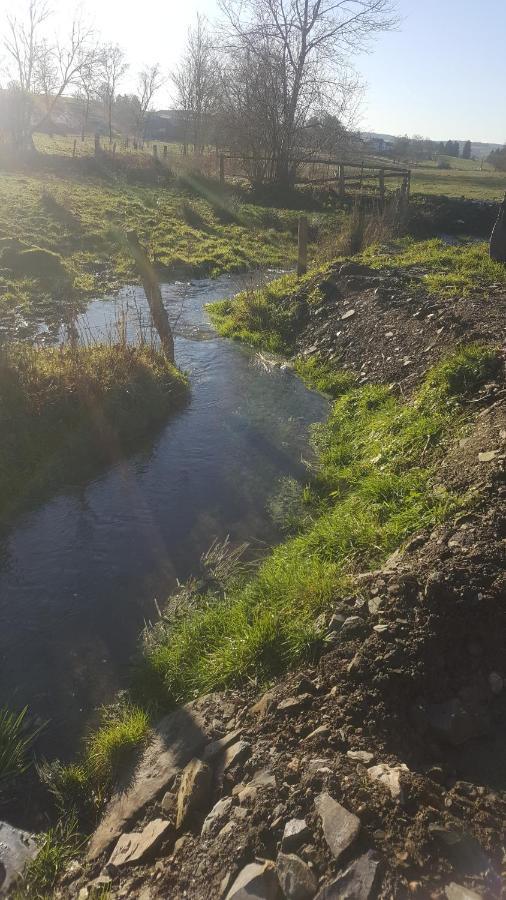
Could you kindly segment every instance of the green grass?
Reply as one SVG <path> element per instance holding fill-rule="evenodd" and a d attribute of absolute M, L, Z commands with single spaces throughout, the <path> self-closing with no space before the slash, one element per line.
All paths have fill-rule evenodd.
<path fill-rule="evenodd" d="M 5 514 L 26 498 L 34 496 L 49 485 L 57 484 L 70 472 L 77 474 L 89 471 L 90 467 L 117 460 L 126 449 L 183 403 L 187 395 L 187 380 L 161 353 L 146 346 L 135 347 L 119 344 L 80 347 L 34 348 L 18 344 L 0 350 L 0 427 L 2 435 L 0 446 L 0 513 Z"/>
<path fill-rule="evenodd" d="M 85 741 L 80 759 L 65 765 L 58 760 L 43 763 L 38 769 L 40 778 L 51 796 L 57 814 L 62 817 L 75 816 L 90 831 L 95 827 L 98 815 L 115 777 L 123 768 L 129 764 L 148 738 L 150 731 L 150 718 L 147 712 L 126 700 L 102 709 L 100 724 Z"/>
<path fill-rule="evenodd" d="M 77 823 L 73 816 L 60 821 L 56 826 L 40 836 L 38 853 L 34 860 L 27 866 L 19 884 L 9 896 L 14 900 L 47 900 L 54 895 L 53 890 L 58 880 L 64 873 L 70 862 L 78 856 L 85 844 L 77 829 Z"/>
<path fill-rule="evenodd" d="M 125 230 L 134 228 L 166 278 L 183 275 L 187 277 L 207 276 L 259 267 L 283 267 L 295 259 L 297 212 L 280 210 L 273 212 L 239 200 L 222 191 L 211 181 L 188 176 L 183 185 L 176 181 L 155 187 L 129 183 L 123 179 L 113 180 L 82 172 L 68 173 L 64 170 L 61 175 L 51 171 L 25 173 L 5 172 L 0 174 L 0 323 L 14 332 L 37 321 L 57 322 L 72 309 L 82 309 L 85 298 L 117 290 L 122 285 L 138 279 L 123 238 Z M 42 249 L 57 254 L 60 270 L 57 277 L 34 273 L 19 261 L 19 252 Z"/>
<path fill-rule="evenodd" d="M 292 274 L 276 280 L 256 291 L 246 291 L 231 299 L 211 304 L 207 307 L 213 323 L 221 335 L 272 351 L 288 354 L 294 353 L 297 335 L 303 330 L 308 304 L 320 304 L 324 298 L 319 285 L 328 278 L 334 278 L 333 271 L 338 261 L 346 262 L 344 255 L 341 259 L 312 270 L 301 279 Z M 374 244 L 352 258 L 354 262 L 363 263 L 379 270 L 393 269 L 413 276 L 413 291 L 422 286 L 425 291 L 444 297 L 462 295 L 475 290 L 485 292 L 491 284 L 506 285 L 506 267 L 489 259 L 487 244 L 463 242 L 452 246 L 439 239 L 419 241 L 409 237 L 382 244 Z M 307 378 L 310 385 L 329 393 L 333 390 L 326 385 L 319 370 L 319 383 Z M 310 375 L 311 362 L 299 363 L 300 374 Z"/>
<path fill-rule="evenodd" d="M 465 401 L 498 367 L 497 355 L 484 347 L 465 347 L 429 373 L 417 395 L 408 403 L 400 402 L 386 386 L 346 386 L 346 377 L 335 381 L 341 396 L 336 400 L 328 422 L 315 428 L 314 437 L 320 466 L 315 487 L 323 503 L 301 533 L 277 547 L 262 564 L 253 579 L 232 587 L 223 598 L 202 597 L 201 608 L 173 626 L 159 626 L 146 636 L 143 665 L 139 671 L 138 689 L 151 699 L 155 695 L 168 705 L 250 678 L 268 679 L 291 664 L 320 650 L 323 632 L 318 617 L 341 596 L 354 572 L 377 566 L 413 532 L 443 520 L 460 508 L 463 499 L 431 485 L 437 462 L 448 441 L 455 438 L 465 418 Z M 328 370 L 321 376 L 328 385 Z"/>
<path fill-rule="evenodd" d="M 104 710 L 102 723 L 99 729 L 92 734 L 87 745 L 85 761 L 85 769 L 90 773 L 92 781 L 101 784 L 107 782 L 112 776 L 130 756 L 146 739 L 149 732 L 150 721 L 147 714 L 144 710 L 129 704 Z"/>
<path fill-rule="evenodd" d="M 375 268 L 397 268 L 423 275 L 423 284 L 428 291 L 443 296 L 450 296 L 460 293 L 464 294 L 472 290 L 486 288 L 493 283 L 506 284 L 506 266 L 491 260 L 488 253 L 488 246 L 484 243 L 465 243 L 450 245 L 439 239 L 420 241 L 408 238 L 395 242 L 387 251 L 378 245 L 370 247 L 361 254 L 360 259 Z"/>
<path fill-rule="evenodd" d="M 17 714 L 15 714 L 3 706 L 0 710 L 0 797 L 2 792 L 9 788 L 13 781 L 25 772 L 31 764 L 30 751 L 32 744 L 40 729 L 36 730 L 30 729 L 27 722 L 27 707 Z"/>
<path fill-rule="evenodd" d="M 506 191 L 506 173 L 494 172 L 485 164 L 484 169 L 480 171 L 480 164 L 474 161 L 452 160 L 452 166 L 451 170 L 437 169 L 435 164 L 412 168 L 412 191 L 425 194 L 445 195 L 449 197 L 462 197 L 478 200 L 502 200 Z"/>
<path fill-rule="evenodd" d="M 232 299 L 221 301 L 207 305 L 207 310 L 213 323 L 221 335 L 275 352 L 286 353 L 291 350 L 296 329 L 300 306 L 297 295 L 300 284 L 296 275 L 290 274 L 269 283 L 260 289 L 241 292 Z"/>

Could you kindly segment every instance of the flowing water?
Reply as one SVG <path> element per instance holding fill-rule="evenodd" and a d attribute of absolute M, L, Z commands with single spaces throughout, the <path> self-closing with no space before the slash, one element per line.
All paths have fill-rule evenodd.
<path fill-rule="evenodd" d="M 243 278 L 225 276 L 218 279 L 163 285 L 163 297 L 175 326 L 177 363 L 190 375 L 191 398 L 186 408 L 171 418 L 147 446 L 87 482 L 68 484 L 56 497 L 24 513 L 0 539 L 0 702 L 15 708 L 28 704 L 32 713 L 50 721 L 43 738 L 44 749 L 64 756 L 73 752 L 96 707 L 110 699 L 127 682 L 129 663 L 145 620 L 155 617 L 155 597 L 161 604 L 176 584 L 198 568 L 199 558 L 215 538 L 249 542 L 256 551 L 280 537 L 267 512 L 267 502 L 283 476 L 304 477 L 303 457 L 308 455 L 308 425 L 325 417 L 328 403 L 321 396 L 310 391 L 289 371 L 265 368 L 252 351 L 219 338 L 209 325 L 203 306 L 206 302 L 233 295 L 244 286 Z M 93 301 L 80 324 L 81 335 L 105 338 L 121 310 L 128 337 L 134 340 L 137 318 L 147 313 L 141 288 L 129 288 L 116 300 Z"/>

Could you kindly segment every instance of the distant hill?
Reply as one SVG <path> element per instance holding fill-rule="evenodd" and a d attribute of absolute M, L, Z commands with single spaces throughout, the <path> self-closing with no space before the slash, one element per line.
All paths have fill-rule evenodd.
<path fill-rule="evenodd" d="M 471 155 L 479 159 L 487 157 L 492 150 L 502 147 L 505 144 L 491 143 L 471 142 Z M 369 132 L 365 132 L 361 132 L 363 138 L 370 139 L 381 139 L 387 142 L 393 142 L 398 136 L 385 133 Z M 465 142 L 464 140 L 459 140 L 461 152 L 462 151 L 462 147 Z"/>

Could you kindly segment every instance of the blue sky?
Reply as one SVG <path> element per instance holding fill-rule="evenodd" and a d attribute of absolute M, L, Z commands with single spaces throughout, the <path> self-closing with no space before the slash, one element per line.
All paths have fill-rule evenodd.
<path fill-rule="evenodd" d="M 397 134 L 419 134 L 436 139 L 458 138 L 501 143 L 506 142 L 506 0 L 418 0 L 397 0 L 402 20 L 398 31 L 378 36 L 370 54 L 359 57 L 354 63 L 367 84 L 359 125 L 362 129 Z M 82 0 L 81 7 L 106 40 L 115 41 L 123 45 L 131 61 L 131 75 L 124 88 L 132 87 L 134 73 L 145 63 L 158 60 L 166 72 L 174 67 L 181 51 L 187 26 L 194 18 L 198 9 L 212 19 L 216 14 L 216 0 L 146 0 L 142 3 L 127 3 L 123 0 Z M 55 12 L 53 20 L 55 27 L 68 16 L 72 3 L 67 0 L 49 0 Z M 0 19 L 9 7 L 19 13 L 23 0 L 0 0 Z M 170 100 L 166 89 L 157 99 L 164 106 Z"/>

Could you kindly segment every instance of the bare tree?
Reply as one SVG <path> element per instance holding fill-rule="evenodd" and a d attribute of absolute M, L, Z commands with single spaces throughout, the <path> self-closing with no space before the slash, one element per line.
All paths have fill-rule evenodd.
<path fill-rule="evenodd" d="M 198 14 L 196 24 L 188 29 L 185 52 L 179 67 L 172 75 L 172 80 L 176 89 L 176 102 L 186 115 L 186 134 L 185 147 L 190 139 L 196 152 L 202 152 L 206 139 L 210 118 L 216 110 L 221 81 L 219 76 L 220 68 L 214 42 L 205 19 Z"/>
<path fill-rule="evenodd" d="M 120 46 L 116 44 L 107 44 L 102 46 L 100 53 L 101 89 L 101 95 L 103 100 L 110 143 L 112 143 L 113 129 L 113 111 L 118 88 L 128 68 L 124 52 Z"/>
<path fill-rule="evenodd" d="M 81 108 L 81 141 L 84 141 L 88 127 L 89 114 L 92 101 L 99 96 L 100 80 L 100 52 L 98 46 L 91 46 L 83 61 L 79 74 L 76 96 L 80 102 Z"/>
<path fill-rule="evenodd" d="M 396 23 L 392 0 L 219 0 L 228 33 L 228 44 L 233 67 L 237 69 L 237 60 L 245 61 L 258 78 L 264 71 L 265 89 L 273 92 L 268 100 L 267 121 L 258 121 L 258 127 L 265 127 L 271 135 L 270 149 L 276 181 L 288 183 L 293 175 L 290 161 L 295 155 L 300 143 L 300 135 L 308 117 L 323 106 L 334 113 L 335 105 L 343 107 L 351 82 L 347 75 L 353 54 L 365 50 L 376 33 L 393 28 Z"/>
<path fill-rule="evenodd" d="M 155 95 L 160 89 L 164 83 L 165 79 L 161 72 L 160 65 L 157 63 L 146 67 L 139 73 L 137 83 L 137 97 L 139 104 L 136 127 L 137 131 L 137 135 L 141 140 L 144 136 L 146 118 L 147 114 L 151 107 L 152 102 Z"/>
<path fill-rule="evenodd" d="M 33 132 L 42 129 L 51 117 L 59 100 L 66 90 L 76 83 L 88 50 L 91 33 L 78 19 L 73 21 L 65 43 L 45 37 L 43 28 L 51 13 L 44 0 L 29 0 L 26 16 L 20 20 L 10 16 L 7 21 L 7 34 L 4 40 L 4 46 L 12 68 L 11 89 L 15 91 L 19 106 L 14 136 L 15 143 L 24 148 L 33 148 Z M 44 102 L 44 110 L 38 114 L 35 95 L 42 95 Z"/>

